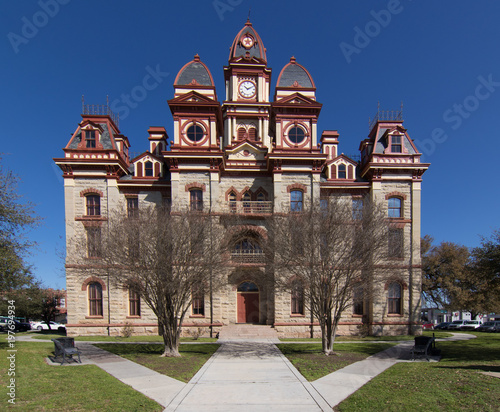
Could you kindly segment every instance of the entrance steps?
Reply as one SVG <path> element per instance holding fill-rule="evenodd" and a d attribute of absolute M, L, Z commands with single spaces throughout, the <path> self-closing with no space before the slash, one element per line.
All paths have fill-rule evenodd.
<path fill-rule="evenodd" d="M 232 324 L 223 327 L 220 331 L 219 336 L 219 340 L 226 341 L 261 341 L 277 343 L 279 340 L 276 330 L 269 325 L 241 324 Z"/>

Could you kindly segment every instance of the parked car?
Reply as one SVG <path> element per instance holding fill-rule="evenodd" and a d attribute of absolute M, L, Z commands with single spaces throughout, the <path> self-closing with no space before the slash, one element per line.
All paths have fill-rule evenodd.
<path fill-rule="evenodd" d="M 448 330 L 458 330 L 464 325 L 466 321 L 464 320 L 457 320 L 448 325 Z"/>
<path fill-rule="evenodd" d="M 430 322 L 424 322 L 422 326 L 423 330 L 430 330 L 434 329 L 434 324 Z"/>
<path fill-rule="evenodd" d="M 500 321 L 488 321 L 486 322 L 485 322 L 476 329 L 476 331 L 483 332 L 500 332 Z"/>
<path fill-rule="evenodd" d="M 58 331 L 62 332 L 66 331 L 66 328 L 64 324 L 61 324 L 56 322 L 50 321 L 50 330 Z M 45 330 L 49 330 L 49 327 L 47 323 L 42 321 L 43 322 L 37 322 L 32 325 L 32 329 L 36 329 L 39 331 Z"/>
<path fill-rule="evenodd" d="M 469 321 L 465 321 L 465 322 L 460 328 L 460 330 L 474 330 L 481 326 L 481 321 L 475 320 L 467 320 Z"/>
<path fill-rule="evenodd" d="M 9 321 L 12 320 L 8 317 L 0 317 L 0 331 L 5 331 L 11 330 L 17 332 L 22 332 L 27 331 L 31 329 L 31 327 L 29 323 L 21 322 L 17 320 L 13 319 L 14 325 L 13 329 L 9 327 Z"/>
<path fill-rule="evenodd" d="M 440 323 L 433 328 L 436 330 L 444 330 L 448 329 L 448 326 L 452 323 L 450 322 L 443 322 L 441 323 Z"/>

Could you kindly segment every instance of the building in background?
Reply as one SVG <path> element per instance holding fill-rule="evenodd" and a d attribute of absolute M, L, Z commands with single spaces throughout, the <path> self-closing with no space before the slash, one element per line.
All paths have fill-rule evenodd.
<path fill-rule="evenodd" d="M 421 156 L 404 127 L 401 112 L 378 112 L 370 127 L 368 137 L 361 141 L 359 159 L 349 158 L 339 150 L 339 132 L 327 129 L 318 135 L 317 122 L 323 105 L 316 100 L 316 86 L 310 73 L 292 57 L 279 73 L 274 91 L 264 43 L 248 21 L 233 40 L 227 65 L 223 68 L 226 100 L 219 102 L 211 72 L 198 55 L 180 69 L 175 79 L 173 97 L 168 101 L 175 125 L 172 142 L 163 127 L 149 127 L 149 150 L 130 160 L 129 142 L 119 129 L 118 121 L 107 106 L 84 105 L 82 119 L 64 150 L 64 157 L 54 159 L 63 172 L 66 216 L 67 256 L 66 261 L 68 334 L 118 334 L 124 326 L 130 324 L 135 333 L 157 333 L 156 318 L 133 290 L 112 288 L 104 275 L 83 275 L 72 267 L 76 251 L 71 248 L 70 239 L 83 236 L 88 239 L 87 258 L 98 258 L 92 245 L 98 241 L 109 210 L 125 206 L 131 215 L 146 205 L 168 203 L 175 210 L 197 210 L 221 217 L 239 215 L 239 226 L 235 228 L 233 253 L 227 267 L 227 285 L 209 300 L 210 293 L 198 294 L 193 301 L 191 313 L 183 326 L 185 330 L 212 325 L 218 328 L 237 323 L 256 323 L 274 326 L 281 336 L 309 336 L 311 325 L 310 315 L 300 295 L 276 291 L 262 279 L 266 269 L 261 244 L 266 232 L 265 219 L 275 213 L 298 211 L 321 198 L 343 194 L 358 209 L 363 196 L 385 203 L 392 228 L 387 241 L 394 254 L 390 262 L 391 276 L 376 282 L 370 300 L 355 303 L 345 314 L 339 330 L 340 335 L 357 333 L 364 322 L 369 323 L 375 335 L 405 333 L 420 320 L 421 271 L 420 266 L 420 207 L 422 175 L 429 166 L 420 161 Z"/>

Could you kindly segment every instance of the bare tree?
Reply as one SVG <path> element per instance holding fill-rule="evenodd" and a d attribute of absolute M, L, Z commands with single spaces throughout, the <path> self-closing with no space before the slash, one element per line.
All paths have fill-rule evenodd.
<path fill-rule="evenodd" d="M 367 199 L 363 199 L 363 208 L 359 207 L 359 201 L 353 209 L 352 197 L 332 197 L 306 210 L 274 217 L 269 236 L 270 242 L 268 246 L 272 251 L 275 281 L 278 288 L 296 293 L 298 287 L 302 287 L 304 304 L 319 323 L 321 330 L 323 352 L 327 355 L 332 354 L 337 328 L 343 312 L 352 305 L 354 291 L 362 299 L 366 299 L 370 291 L 374 267 L 385 260 L 387 253 L 388 228 L 384 210 Z"/>
<path fill-rule="evenodd" d="M 193 294 L 208 290 L 209 286 L 216 287 L 217 283 L 211 277 L 217 278 L 217 269 L 221 267 L 221 247 L 223 243 L 216 224 L 212 225 L 211 217 L 198 212 L 174 213 L 163 207 L 148 207 L 140 210 L 139 214 L 129 217 L 126 212 L 114 211 L 110 213 L 106 229 L 101 232 L 100 239 L 91 254 L 99 256 L 99 270 L 106 270 L 110 278 L 115 284 L 134 288 L 158 318 L 158 326 L 165 345 L 163 356 L 172 357 L 179 357 L 179 341 L 183 320 L 191 305 Z"/>

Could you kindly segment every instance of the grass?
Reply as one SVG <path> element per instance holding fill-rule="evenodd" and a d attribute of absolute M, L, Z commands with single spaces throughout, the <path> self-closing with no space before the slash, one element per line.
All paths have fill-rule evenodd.
<path fill-rule="evenodd" d="M 396 344 L 391 342 L 383 343 L 365 342 L 359 343 L 350 343 L 334 344 L 335 355 L 326 356 L 321 352 L 321 343 L 285 343 L 276 345 L 307 380 L 311 381 L 315 380 L 355 362 L 361 361 L 369 356 L 384 350 Z"/>
<path fill-rule="evenodd" d="M 420 362 L 396 364 L 375 378 L 334 409 L 340 411 L 362 411 L 366 410 L 407 411 L 423 410 L 430 411 L 500 411 L 500 379 L 485 375 L 479 372 L 500 372 L 500 334 L 472 333 L 478 338 L 465 341 L 438 342 L 436 347 L 442 351 L 442 360 L 437 363 Z"/>
<path fill-rule="evenodd" d="M 211 356 L 218 349 L 219 345 L 210 343 L 197 345 L 181 344 L 179 348 L 181 358 L 170 358 L 158 356 L 163 352 L 164 346 L 160 344 L 130 344 L 124 345 L 116 343 L 97 344 L 96 346 L 140 364 L 158 372 L 181 381 L 188 382 Z"/>
<path fill-rule="evenodd" d="M 351 342 L 358 341 L 362 342 L 379 341 L 404 341 L 413 340 L 415 336 L 407 335 L 399 335 L 397 336 L 369 336 L 365 337 L 357 336 L 337 336 L 335 340 L 337 342 Z M 280 340 L 283 342 L 321 342 L 321 338 L 281 338 Z M 431 336 L 434 334 L 436 338 L 452 337 L 452 333 L 437 331 L 424 331 L 423 334 L 425 336 Z"/>
<path fill-rule="evenodd" d="M 15 342 L 15 349 L 17 349 L 15 367 L 16 403 L 12 406 L 7 403 L 6 388 L 11 376 L 6 375 L 10 365 L 7 360 L 7 344 L 3 338 L 0 344 L 1 351 L 4 355 L 0 357 L 0 370 L 5 372 L 0 374 L 0 385 L 4 390 L 2 397 L 2 409 L 46 411 L 50 410 L 67 411 L 163 411 L 162 406 L 114 378 L 95 365 L 67 366 L 51 366 L 45 363 L 45 358 L 52 354 L 54 347 L 53 342 Z"/>
<path fill-rule="evenodd" d="M 162 337 L 157 335 L 132 336 L 127 338 L 119 336 L 100 336 L 97 335 L 93 336 L 80 336 L 74 337 L 75 341 L 119 342 L 155 342 L 162 343 L 163 341 Z M 48 332 L 35 332 L 29 334 L 35 339 L 49 340 L 67 335 L 64 333 L 57 333 L 46 331 Z M 181 338 L 181 342 L 216 342 L 217 338 L 201 338 L 195 339 L 191 337 L 184 338 Z"/>

